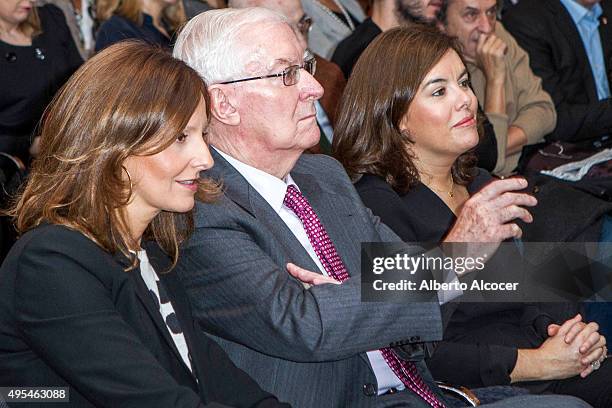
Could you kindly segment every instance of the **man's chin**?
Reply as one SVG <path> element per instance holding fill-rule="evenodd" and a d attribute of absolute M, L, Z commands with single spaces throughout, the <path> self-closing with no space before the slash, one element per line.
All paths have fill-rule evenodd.
<path fill-rule="evenodd" d="M 318 126 L 315 121 L 315 125 L 314 128 L 310 129 L 304 134 L 303 139 L 303 145 L 305 150 L 310 149 L 318 145 L 321 137 L 320 130 Z"/>

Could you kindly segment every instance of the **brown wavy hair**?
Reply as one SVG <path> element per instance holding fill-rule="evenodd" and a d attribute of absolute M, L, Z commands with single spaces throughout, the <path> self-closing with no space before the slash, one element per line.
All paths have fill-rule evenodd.
<path fill-rule="evenodd" d="M 410 136 L 400 129 L 400 124 L 426 75 L 442 58 L 450 50 L 454 50 L 461 57 L 460 49 L 456 40 L 440 32 L 433 26 L 415 23 L 403 27 L 392 29 L 381 34 L 368 46 L 355 65 L 344 92 L 340 105 L 338 122 L 334 130 L 333 149 L 334 156 L 342 163 L 352 180 L 356 181 L 365 173 L 377 175 L 383 178 L 399 193 L 404 193 L 419 182 L 420 178 L 409 147 L 411 143 Z M 476 157 L 471 149 L 459 157 L 452 166 L 452 177 L 457 184 L 466 185 L 473 179 L 475 173 Z"/>
<path fill-rule="evenodd" d="M 103 50 L 81 66 L 57 94 L 44 114 L 40 133 L 41 141 L 39 156 L 34 160 L 27 184 L 9 212 L 19 233 L 23 233 L 43 223 L 60 224 L 82 232 L 109 253 L 121 253 L 131 261 L 130 269 L 137 265 L 137 259 L 133 252 L 139 248 L 129 232 L 125 209 L 131 198 L 132 184 L 122 165 L 127 157 L 157 154 L 171 145 L 182 132 L 201 100 L 205 101 L 209 118 L 209 98 L 205 84 L 195 71 L 160 48 L 135 41 L 128 41 L 115 44 Z M 176 263 L 179 245 L 193 229 L 193 216 L 191 212 L 179 214 L 162 210 L 152 221 L 145 232 L 144 239 L 154 239 Z M 200 200 L 209 201 L 215 198 L 219 192 L 218 186 L 211 181 L 202 180 L 197 195 Z"/>

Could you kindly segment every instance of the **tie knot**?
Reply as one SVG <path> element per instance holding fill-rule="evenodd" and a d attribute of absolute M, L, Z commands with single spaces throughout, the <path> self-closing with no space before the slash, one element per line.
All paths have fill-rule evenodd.
<path fill-rule="evenodd" d="M 283 203 L 287 207 L 293 211 L 297 214 L 301 214 L 306 210 L 310 208 L 310 206 L 305 198 L 297 188 L 293 185 L 289 185 L 286 192 Z"/>

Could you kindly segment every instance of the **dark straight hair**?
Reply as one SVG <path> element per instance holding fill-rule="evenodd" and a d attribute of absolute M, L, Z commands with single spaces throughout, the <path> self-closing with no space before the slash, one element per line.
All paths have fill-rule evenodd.
<path fill-rule="evenodd" d="M 450 50 L 461 56 L 459 45 L 456 40 L 442 33 L 436 28 L 430 25 L 415 23 L 383 32 L 368 46 L 355 65 L 342 97 L 338 122 L 334 131 L 333 149 L 334 155 L 343 165 L 353 181 L 357 181 L 363 174 L 370 173 L 384 178 L 397 192 L 404 193 L 419 181 L 419 175 L 409 148 L 410 136 L 400 129 L 400 124 L 426 75 Z M 452 167 L 453 178 L 456 183 L 465 185 L 473 179 L 473 169 L 477 160 L 470 151 L 459 157 Z"/>

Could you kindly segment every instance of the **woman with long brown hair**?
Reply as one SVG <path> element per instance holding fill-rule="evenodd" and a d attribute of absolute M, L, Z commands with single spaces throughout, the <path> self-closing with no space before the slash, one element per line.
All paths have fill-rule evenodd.
<path fill-rule="evenodd" d="M 417 25 L 390 30 L 377 37 L 358 60 L 344 93 L 333 145 L 336 157 L 342 162 L 366 205 L 406 242 L 438 242 L 444 239 L 469 199 L 491 180 L 491 175 L 476 167 L 472 149 L 478 144 L 477 102 L 456 42 L 434 28 Z M 608 384 L 612 365 L 602 363 L 606 356 L 605 338 L 597 333 L 597 325 L 581 323 L 579 315 L 564 322 L 556 322 L 537 305 L 517 303 L 461 303 L 453 313 L 444 335 L 427 364 L 436 379 L 477 387 L 515 383 L 529 387 L 534 391 L 575 395 L 598 407 L 610 406 L 612 393 Z M 531 221 L 531 215 L 522 208 L 515 206 L 495 217 L 504 217 L 510 226 L 515 218 Z M 490 259 L 482 276 L 493 268 Z"/>
<path fill-rule="evenodd" d="M 0 268 L 0 387 L 69 387 L 67 392 L 40 391 L 74 407 L 196 407 L 212 401 L 239 407 L 285 406 L 259 388 L 246 374 L 235 367 L 221 349 L 193 323 L 185 293 L 172 269 L 177 260 L 179 243 L 191 232 L 194 199 L 213 200 L 219 187 L 198 175 L 213 164 L 205 139 L 208 116 L 208 93 L 196 71 L 161 50 L 136 42 L 113 45 L 86 62 L 61 90 L 44 116 L 41 134 L 41 149 L 26 185 L 11 211 L 21 236 Z"/>

